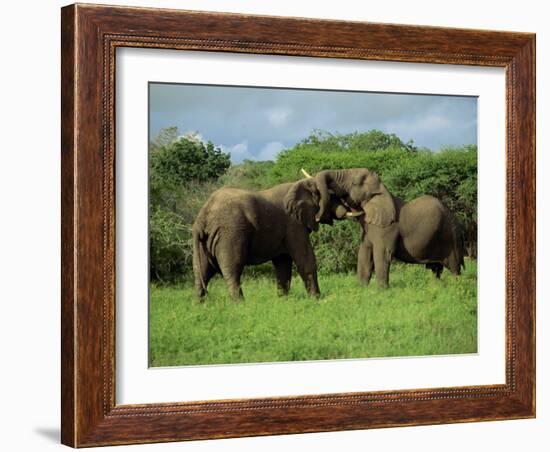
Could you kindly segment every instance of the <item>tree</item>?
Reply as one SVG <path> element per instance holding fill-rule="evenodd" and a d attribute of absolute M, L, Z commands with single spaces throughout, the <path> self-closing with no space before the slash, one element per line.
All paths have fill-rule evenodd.
<path fill-rule="evenodd" d="M 185 185 L 193 181 L 206 181 L 216 179 L 227 171 L 231 163 L 230 154 L 222 152 L 221 148 L 217 148 L 210 142 L 205 143 L 194 137 L 180 136 L 168 144 L 160 147 L 152 154 L 150 163 L 152 176 L 158 178 L 162 185 L 169 186 Z"/>
<path fill-rule="evenodd" d="M 298 144 L 299 147 L 314 147 L 320 150 L 327 151 L 335 151 L 350 150 L 367 151 L 371 152 L 389 149 L 397 149 L 407 151 L 416 151 L 417 149 L 413 144 L 412 139 L 404 143 L 396 134 L 388 134 L 379 130 L 373 129 L 366 132 L 355 132 L 347 134 L 333 133 L 316 129 L 308 137 Z"/>
<path fill-rule="evenodd" d="M 179 134 L 177 126 L 170 126 L 172 127 L 163 128 L 159 131 L 157 135 L 150 143 L 149 148 L 151 153 L 154 153 L 158 151 L 162 148 L 170 144 L 178 138 Z"/>
<path fill-rule="evenodd" d="M 221 151 L 210 142 L 204 142 L 197 132 L 189 133 L 179 137 L 177 127 L 171 127 L 161 130 L 150 144 L 150 163 L 149 167 L 150 197 L 150 273 L 152 278 L 162 281 L 167 281 L 189 276 L 192 272 L 191 225 L 198 211 L 212 191 L 219 186 L 218 178 L 226 172 L 230 165 L 230 155 Z"/>

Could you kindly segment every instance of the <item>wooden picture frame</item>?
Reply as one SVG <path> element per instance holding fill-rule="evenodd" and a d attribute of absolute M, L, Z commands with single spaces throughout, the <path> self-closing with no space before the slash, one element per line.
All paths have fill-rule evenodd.
<path fill-rule="evenodd" d="M 533 34 L 214 13 L 75 4 L 62 8 L 62 366 L 62 443 L 76 447 L 342 430 L 426 424 L 526 418 L 535 417 L 535 38 Z M 333 394 L 307 396 L 133 405 L 115 404 L 115 88 L 116 47 L 137 47 L 430 63 L 501 67 L 506 69 L 506 384 L 498 385 Z"/>

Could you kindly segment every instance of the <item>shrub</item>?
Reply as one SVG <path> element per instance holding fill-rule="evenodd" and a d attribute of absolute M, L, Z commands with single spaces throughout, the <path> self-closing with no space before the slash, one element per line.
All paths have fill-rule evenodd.
<path fill-rule="evenodd" d="M 319 273 L 339 273 L 354 272 L 356 268 L 358 250 L 360 243 L 360 226 L 356 221 L 350 220 L 343 220 L 341 221 L 335 221 L 333 225 L 321 225 L 318 232 L 312 233 L 310 237 L 315 254 Z"/>
<path fill-rule="evenodd" d="M 150 273 L 151 279 L 167 282 L 191 279 L 193 274 L 192 267 L 192 256 L 193 252 L 192 239 L 192 225 L 200 209 L 207 200 L 211 193 L 221 186 L 218 181 L 188 183 L 185 187 L 179 187 L 170 193 L 170 206 L 163 204 L 151 205 L 150 210 Z"/>
<path fill-rule="evenodd" d="M 266 177 L 271 170 L 275 166 L 275 162 L 271 161 L 257 161 L 245 160 L 240 164 L 236 165 L 232 165 L 224 175 L 220 177 L 219 181 L 221 185 L 231 187 L 257 191 L 270 187 L 270 186 Z"/>
<path fill-rule="evenodd" d="M 201 181 L 214 180 L 226 172 L 230 165 L 230 155 L 221 151 L 210 142 L 204 143 L 198 140 L 183 136 L 160 148 L 155 152 L 151 153 L 150 166 L 153 180 L 160 182 L 164 185 L 174 187 L 187 185 L 190 181 Z"/>
<path fill-rule="evenodd" d="M 203 142 L 198 134 L 188 134 L 180 137 L 176 127 L 162 129 L 150 144 L 150 274 L 152 279 L 162 281 L 171 281 L 189 278 L 192 273 L 192 245 L 191 228 L 196 215 L 209 196 L 219 185 L 218 178 L 226 172 L 230 165 L 230 156 L 209 142 Z"/>
<path fill-rule="evenodd" d="M 332 133 L 320 130 L 315 130 L 305 139 L 294 147 L 314 147 L 319 150 L 325 151 L 344 150 L 361 150 L 374 151 L 385 150 L 390 148 L 399 149 L 406 151 L 416 151 L 417 149 L 413 144 L 412 140 L 406 143 L 394 134 L 388 134 L 378 130 L 374 129 L 363 133 L 355 132 L 347 134 Z"/>
<path fill-rule="evenodd" d="M 178 275 L 183 276 L 192 264 L 192 250 L 190 225 L 183 222 L 181 218 L 174 212 L 158 207 L 152 209 L 150 216 L 149 244 L 150 248 L 150 278 L 161 281 L 173 280 L 178 279 Z"/>

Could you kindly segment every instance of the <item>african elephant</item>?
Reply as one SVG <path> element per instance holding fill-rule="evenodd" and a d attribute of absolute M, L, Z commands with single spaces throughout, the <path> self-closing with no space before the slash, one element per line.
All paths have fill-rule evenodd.
<path fill-rule="evenodd" d="M 357 271 L 360 282 L 369 283 L 373 269 L 380 287 L 389 287 L 389 269 L 392 257 L 407 263 L 423 263 L 439 277 L 444 267 L 449 269 L 454 274 L 459 275 L 464 264 L 464 248 L 461 230 L 453 215 L 437 198 L 426 195 L 407 203 L 393 196 L 380 180 L 377 174 L 367 169 L 347 169 L 349 170 L 322 171 L 315 176 L 321 197 L 318 219 L 324 219 L 328 216 L 334 217 L 334 200 L 340 198 L 349 212 L 343 214 L 341 206 L 337 208 L 341 214 L 335 218 L 356 217 L 361 226 L 361 243 L 358 255 Z"/>
<path fill-rule="evenodd" d="M 318 284 L 316 262 L 309 236 L 311 232 L 318 230 L 318 222 L 314 219 L 319 207 L 319 194 L 315 180 L 303 179 L 294 183 L 284 183 L 263 191 L 255 192 L 232 188 L 222 188 L 213 193 L 200 211 L 193 225 L 193 266 L 195 277 L 195 286 L 198 297 L 202 299 L 206 294 L 208 282 L 217 273 L 221 273 L 225 280 L 231 295 L 235 299 L 243 298 L 240 281 L 244 265 L 256 265 L 269 261 L 273 263 L 279 292 L 286 295 L 289 291 L 292 271 L 292 262 L 294 262 L 309 294 L 316 297 L 320 294 Z"/>
<path fill-rule="evenodd" d="M 378 286 L 389 287 L 389 269 L 392 257 L 407 263 L 423 263 L 439 277 L 444 266 L 456 275 L 460 275 L 464 262 L 464 247 L 460 228 L 451 212 L 436 197 L 425 195 L 406 203 L 393 196 L 374 173 L 371 184 L 379 187 L 374 190 L 374 196 L 362 206 L 365 215 L 358 219 L 362 230 L 362 239 L 358 257 L 357 269 L 359 280 L 366 283 L 370 281 L 372 270 L 375 270 Z"/>

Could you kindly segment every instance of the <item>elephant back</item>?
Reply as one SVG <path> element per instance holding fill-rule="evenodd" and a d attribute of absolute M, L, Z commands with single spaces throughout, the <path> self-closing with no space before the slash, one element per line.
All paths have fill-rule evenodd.
<path fill-rule="evenodd" d="M 400 210 L 399 221 L 399 229 L 405 248 L 413 255 L 418 257 L 431 254 L 435 248 L 439 249 L 445 243 L 452 243 L 452 234 L 446 209 L 438 199 L 427 195 L 415 199 L 408 203 L 404 204 Z M 436 254 L 446 254 L 445 251 L 438 252 Z"/>
<path fill-rule="evenodd" d="M 413 200 L 407 203 L 403 203 L 399 211 L 399 221 L 403 224 L 406 232 L 409 225 L 411 228 L 414 224 L 419 225 L 432 225 L 434 230 L 438 228 L 439 225 L 445 216 L 446 209 L 438 199 L 429 195 L 424 195 Z"/>

